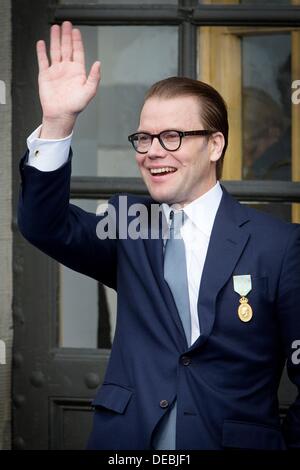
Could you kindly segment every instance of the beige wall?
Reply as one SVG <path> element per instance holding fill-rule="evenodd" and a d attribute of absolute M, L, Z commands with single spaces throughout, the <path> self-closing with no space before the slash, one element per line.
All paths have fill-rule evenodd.
<path fill-rule="evenodd" d="M 11 216 L 12 192 L 11 172 L 12 159 L 11 140 L 11 120 L 12 116 L 10 92 L 11 78 L 11 0 L 1 0 L 0 25 L 0 80 L 5 83 L 6 94 L 6 103 L 2 105 L 3 99 L 0 99 L 0 340 L 4 341 L 6 345 L 6 364 L 0 364 L 0 449 L 10 449 L 11 431 L 11 359 L 12 337 L 13 332 L 12 327 L 12 243 Z"/>

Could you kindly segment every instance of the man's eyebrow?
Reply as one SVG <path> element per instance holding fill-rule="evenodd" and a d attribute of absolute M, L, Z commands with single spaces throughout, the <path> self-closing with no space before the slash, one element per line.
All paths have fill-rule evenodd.
<path fill-rule="evenodd" d="M 167 131 L 179 131 L 184 132 L 184 129 L 180 127 L 174 128 L 176 127 L 169 127 L 165 129 L 164 129 L 161 131 L 159 133 Z M 134 132 L 139 133 L 144 133 L 151 134 L 153 133 L 147 130 L 142 129 L 138 129 Z"/>

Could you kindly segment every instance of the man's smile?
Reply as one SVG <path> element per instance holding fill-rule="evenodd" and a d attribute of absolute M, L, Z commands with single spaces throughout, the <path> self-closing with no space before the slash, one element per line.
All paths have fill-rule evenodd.
<path fill-rule="evenodd" d="M 162 166 L 158 167 L 154 167 L 148 168 L 149 171 L 151 175 L 152 176 L 156 177 L 157 176 L 162 177 L 160 176 L 168 175 L 177 171 L 177 168 L 170 166 Z"/>

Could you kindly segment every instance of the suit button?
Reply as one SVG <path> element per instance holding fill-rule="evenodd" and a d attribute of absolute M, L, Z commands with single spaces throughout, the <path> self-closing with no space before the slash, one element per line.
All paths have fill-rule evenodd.
<path fill-rule="evenodd" d="M 191 361 L 191 358 L 187 356 L 182 356 L 181 361 L 181 363 L 185 366 L 186 366 L 190 365 Z"/>
<path fill-rule="evenodd" d="M 170 405 L 169 404 L 167 400 L 161 400 L 160 403 L 160 407 L 162 408 L 166 408 Z"/>

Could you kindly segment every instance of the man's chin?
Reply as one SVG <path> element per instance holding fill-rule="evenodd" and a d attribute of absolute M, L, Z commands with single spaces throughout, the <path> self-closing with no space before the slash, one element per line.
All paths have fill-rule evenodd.
<path fill-rule="evenodd" d="M 176 198 L 172 195 L 168 194 L 164 194 L 163 192 L 156 191 L 152 191 L 148 188 L 149 193 L 153 200 L 159 203 L 165 203 L 169 205 L 176 203 Z"/>

